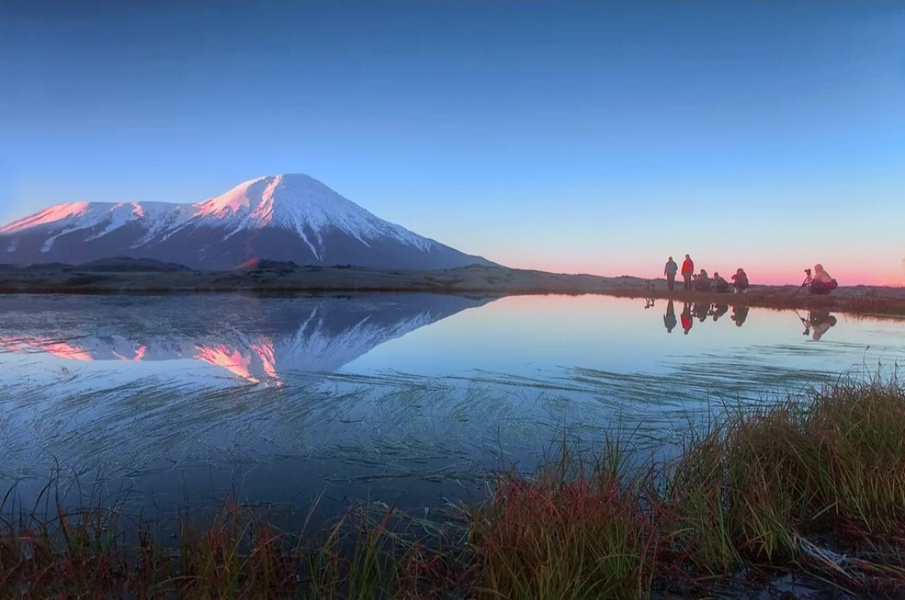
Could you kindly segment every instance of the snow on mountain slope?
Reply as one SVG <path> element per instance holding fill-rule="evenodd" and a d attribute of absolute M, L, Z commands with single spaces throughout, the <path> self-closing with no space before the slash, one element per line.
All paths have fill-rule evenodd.
<path fill-rule="evenodd" d="M 104 203 L 79 202 L 58 205 L 19 220 L 0 228 L 0 234 L 7 234 L 39 229 L 54 230 L 75 230 L 89 228 L 109 220 L 112 223 L 124 224 L 126 221 L 143 217 L 145 212 L 143 206 L 136 202 Z"/>
<path fill-rule="evenodd" d="M 180 228 L 196 214 L 196 204 L 179 204 L 159 202 L 140 203 L 143 213 L 139 223 L 146 229 L 146 233 L 132 244 L 132 248 L 139 248 L 152 241 L 161 237 L 167 237 L 171 232 Z"/>
<path fill-rule="evenodd" d="M 185 205 L 157 202 L 140 203 L 136 202 L 100 203 L 79 202 L 58 205 L 19 220 L 0 228 L 0 235 L 28 232 L 46 231 L 51 234 L 47 237 L 42 250 L 48 252 L 58 237 L 78 230 L 90 230 L 98 226 L 104 226 L 103 229 L 85 238 L 88 241 L 100 238 L 130 223 L 138 223 L 149 230 L 150 235 L 183 222 L 194 214 L 193 205 Z"/>
<path fill-rule="evenodd" d="M 83 216 L 89 211 L 90 203 L 86 202 L 80 202 L 57 205 L 39 212 L 35 214 L 16 221 L 0 228 L 0 234 L 14 233 L 31 228 L 35 228 L 43 226 L 51 226 L 61 222 L 68 222 L 73 223 L 77 221 L 79 216 Z M 97 207 L 110 205 L 94 204 Z"/>
<path fill-rule="evenodd" d="M 181 261 L 194 268 L 230 269 L 252 258 L 291 260 L 304 264 L 318 263 L 407 268 L 442 268 L 489 261 L 467 255 L 381 219 L 306 174 L 269 175 L 244 182 L 221 195 L 192 205 L 160 202 L 74 203 L 55 206 L 0 228 L 0 238 L 12 260 L 23 263 L 79 260 L 83 262 L 115 255 Z M 267 236 L 258 234 L 269 229 Z"/>
<path fill-rule="evenodd" d="M 323 231 L 331 226 L 368 245 L 368 241 L 383 237 L 393 238 L 404 244 L 429 251 L 432 241 L 379 218 L 307 175 L 292 174 L 263 177 L 245 182 L 222 195 L 196 205 L 196 212 L 189 224 L 225 227 L 232 232 L 271 226 L 296 232 L 318 257 L 323 249 Z"/>
<path fill-rule="evenodd" d="M 105 219 L 108 212 L 118 205 L 107 203 L 97 203 L 79 202 L 55 206 L 0 228 L 0 234 L 11 234 L 31 230 L 46 230 L 55 234 L 47 236 L 42 247 L 42 252 L 48 252 L 52 247 L 55 241 L 60 235 L 81 229 L 92 227 Z M 10 248 L 11 253 L 16 248 Z"/>
<path fill-rule="evenodd" d="M 158 235 L 166 236 L 188 225 L 224 228 L 231 232 L 272 226 L 293 231 L 305 238 L 314 251 L 314 242 L 323 243 L 322 233 L 326 227 L 334 227 L 365 243 L 378 237 L 392 237 L 403 243 L 425 250 L 430 248 L 432 241 L 397 225 L 384 221 L 307 175 L 293 174 L 261 177 L 240 184 L 222 195 L 191 205 L 159 202 L 147 203 L 132 202 L 106 203 L 81 202 L 57 205 L 0 228 L 0 234 L 9 234 L 37 228 L 54 229 L 58 234 L 105 225 L 104 229 L 86 239 L 97 239 L 130 222 L 139 222 L 148 229 L 145 242 Z"/>

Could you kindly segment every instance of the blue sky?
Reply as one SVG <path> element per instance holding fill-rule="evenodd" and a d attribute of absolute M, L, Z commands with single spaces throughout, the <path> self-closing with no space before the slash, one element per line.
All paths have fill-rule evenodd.
<path fill-rule="evenodd" d="M 820 261 L 843 283 L 905 284 L 905 4 L 889 2 L 89 2 L 0 2 L 0 222 L 5 223 L 56 203 L 79 201 L 201 201 L 255 176 L 291 172 L 308 173 L 375 214 L 453 246 L 512 266 L 615 275 L 658 276 L 667 255 L 691 253 L 701 268 L 730 272 L 743 265 L 755 281 L 799 283 L 803 268 Z"/>

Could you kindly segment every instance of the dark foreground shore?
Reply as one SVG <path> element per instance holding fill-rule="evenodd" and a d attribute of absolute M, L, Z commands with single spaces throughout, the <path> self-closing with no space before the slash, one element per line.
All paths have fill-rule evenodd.
<path fill-rule="evenodd" d="M 598 294 L 642 298 L 673 298 L 680 301 L 708 301 L 774 308 L 811 308 L 871 314 L 905 315 L 905 288 L 870 286 L 842 286 L 827 296 L 810 296 L 807 289 L 797 285 L 775 286 L 753 285 L 747 294 L 723 294 L 677 291 L 669 293 L 664 279 L 648 280 L 630 276 L 612 277 L 560 274 L 495 266 L 471 266 L 452 269 L 426 271 L 369 269 L 357 267 L 326 267 L 263 263 L 256 268 L 238 271 L 207 272 L 188 270 L 175 265 L 151 264 L 125 260 L 93 266 L 46 265 L 17 269 L 9 267 L 0 268 L 0 293 L 52 293 L 75 294 L 244 292 L 267 293 L 350 293 L 392 291 L 495 296 L 530 294 Z"/>

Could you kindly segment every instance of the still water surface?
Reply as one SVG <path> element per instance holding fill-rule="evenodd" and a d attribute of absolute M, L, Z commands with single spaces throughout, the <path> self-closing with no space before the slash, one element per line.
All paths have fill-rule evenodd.
<path fill-rule="evenodd" d="M 14 488 L 19 499 L 29 504 L 55 472 L 69 504 L 127 497 L 137 511 L 216 502 L 232 490 L 244 500 L 305 508 L 323 491 L 322 510 L 337 510 L 351 499 L 382 500 L 411 510 L 482 494 L 485 471 L 512 465 L 529 472 L 565 431 L 592 446 L 606 434 L 628 436 L 643 453 L 669 454 L 692 423 L 727 406 L 773 402 L 789 393 L 800 394 L 844 375 L 894 369 L 905 357 L 905 321 L 703 305 L 698 306 L 596 296 L 525 296 L 496 299 L 412 294 L 385 294 L 356 297 L 265 297 L 238 295 L 76 297 L 60 296 L 0 296 L 0 453 L 0 489 Z"/>

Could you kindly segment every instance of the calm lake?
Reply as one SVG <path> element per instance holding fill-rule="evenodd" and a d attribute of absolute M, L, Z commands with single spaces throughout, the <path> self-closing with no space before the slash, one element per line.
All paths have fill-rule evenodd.
<path fill-rule="evenodd" d="M 57 484 L 66 505 L 122 500 L 140 512 L 210 505 L 233 491 L 240 499 L 303 512 L 322 493 L 321 510 L 338 511 L 352 499 L 380 500 L 412 511 L 483 494 L 487 471 L 513 467 L 530 472 L 565 433 L 591 447 L 606 435 L 626 437 L 648 459 L 673 453 L 692 423 L 728 407 L 773 402 L 789 393 L 800 394 L 845 375 L 894 370 L 905 357 L 905 322 L 848 316 L 672 303 L 594 296 L 521 296 L 496 299 L 414 294 L 384 294 L 352 297 L 268 297 L 236 295 L 72 297 L 68 296 L 0 296 L 0 452 L 0 488 L 30 507 L 50 480 Z"/>

